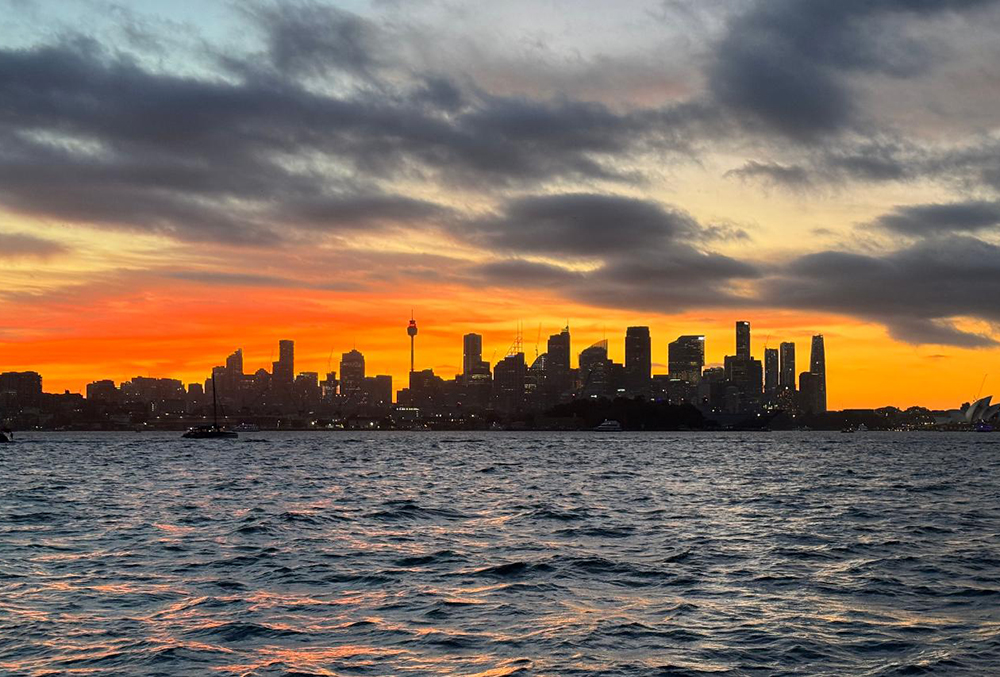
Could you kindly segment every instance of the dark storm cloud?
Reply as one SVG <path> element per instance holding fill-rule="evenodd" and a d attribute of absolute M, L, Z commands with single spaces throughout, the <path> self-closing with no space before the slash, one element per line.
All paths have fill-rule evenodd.
<path fill-rule="evenodd" d="M 277 241 L 294 222 L 274 216 L 287 207 L 292 218 L 300 208 L 311 226 L 326 203 L 331 229 L 435 213 L 435 207 L 382 187 L 400 176 L 487 189 L 564 179 L 621 180 L 635 176 L 621 160 L 633 152 L 681 145 L 678 129 L 700 115 L 698 110 L 615 112 L 603 105 L 569 100 L 544 101 L 492 96 L 439 77 L 404 77 L 401 82 L 370 79 L 375 57 L 364 58 L 372 39 L 362 20 L 315 4 L 256 5 L 255 15 L 268 29 L 273 72 L 244 60 L 244 68 L 215 79 L 150 70 L 121 54 L 111 55 L 90 39 L 76 38 L 28 49 L 0 49 L 0 205 L 24 213 L 79 222 L 145 229 L 183 239 L 257 243 Z M 366 74 L 374 88 L 315 91 L 289 75 L 318 71 L 322 62 Z M 328 26 L 334 25 L 330 44 L 315 42 Z M 359 218 L 359 209 L 372 208 L 372 217 Z M 345 42 L 338 37 L 345 31 L 358 37 Z"/>
<path fill-rule="evenodd" d="M 897 78 L 910 78 L 927 71 L 935 59 L 932 46 L 911 37 L 897 25 L 887 29 L 887 22 L 934 16 L 947 11 L 970 9 L 991 4 L 993 0 L 772 0 L 754 2 L 747 11 L 732 18 L 707 74 L 711 96 L 750 123 L 800 141 L 810 141 L 860 125 L 863 116 L 849 77 L 856 74 L 879 74 Z"/>
<path fill-rule="evenodd" d="M 535 254 L 590 256 L 601 257 L 650 249 L 657 250 L 679 238 L 697 238 L 700 227 L 692 217 L 682 212 L 665 208 L 654 202 L 621 196 L 585 193 L 533 195 L 516 198 L 505 204 L 501 215 L 472 225 L 472 235 L 489 248 Z"/>
<path fill-rule="evenodd" d="M 793 261 L 779 274 L 763 281 L 759 290 L 761 299 L 777 299 L 782 306 L 796 309 L 833 312 L 867 319 L 887 326 L 894 337 L 912 343 L 940 343 L 970 347 L 996 345 L 997 341 L 987 336 L 961 331 L 950 323 L 950 318 L 970 317 L 993 323 L 1000 322 L 1000 307 L 994 302 L 1000 291 L 1000 247 L 968 236 L 923 239 L 910 246 L 883 256 L 874 256 L 838 251 L 830 251 L 807 255 Z"/>
<path fill-rule="evenodd" d="M 994 228 L 1000 224 L 1000 202 L 969 201 L 956 203 L 911 205 L 901 206 L 875 220 L 874 225 L 900 234 L 920 237 L 962 232 L 969 233 Z"/>
<path fill-rule="evenodd" d="M 22 233 L 8 233 L 0 232 L 0 259 L 40 258 L 42 259 L 65 253 L 69 250 L 62 244 L 46 239 Z"/>
<path fill-rule="evenodd" d="M 575 193 L 525 196 L 507 201 L 499 215 L 465 226 L 464 235 L 489 247 L 515 256 L 482 265 L 472 271 L 490 283 L 517 286 L 541 286 L 557 289 L 573 300 L 593 305 L 671 313 L 696 306 L 733 304 L 741 301 L 731 288 L 738 283 L 759 277 L 757 266 L 704 249 L 706 245 L 733 230 L 701 225 L 687 213 L 654 202 L 622 196 Z M 522 258 L 531 256 L 552 259 L 580 258 L 589 260 L 592 267 L 582 271 Z"/>

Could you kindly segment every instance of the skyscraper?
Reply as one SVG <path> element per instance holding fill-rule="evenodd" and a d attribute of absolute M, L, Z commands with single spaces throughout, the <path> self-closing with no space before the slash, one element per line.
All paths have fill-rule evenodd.
<path fill-rule="evenodd" d="M 579 356 L 579 377 L 584 396 L 603 396 L 608 394 L 610 383 L 611 362 L 607 356 L 608 345 L 607 340 L 602 340 L 582 351 Z"/>
<path fill-rule="evenodd" d="M 231 374 L 236 374 L 242 376 L 244 372 L 243 356 L 242 349 L 238 349 L 226 358 L 226 370 Z"/>
<path fill-rule="evenodd" d="M 804 413 L 811 414 L 821 413 L 819 398 L 819 388 L 818 377 L 814 374 L 810 372 L 803 372 L 800 374 L 799 387 L 799 400 L 801 408 Z"/>
<path fill-rule="evenodd" d="M 668 371 L 671 378 L 682 380 L 696 386 L 700 382 L 705 359 L 705 337 L 701 335 L 684 335 L 668 345 Z"/>
<path fill-rule="evenodd" d="M 824 336 L 821 334 L 812 337 L 810 360 L 810 373 L 814 375 L 815 379 L 815 411 L 818 413 L 827 412 L 826 372 Z"/>
<path fill-rule="evenodd" d="M 546 385 L 553 395 L 557 396 L 570 389 L 570 334 L 568 326 L 558 334 L 551 335 L 548 340 L 547 349 L 547 356 L 545 364 L 545 371 Z"/>
<path fill-rule="evenodd" d="M 625 339 L 625 372 L 626 390 L 628 394 L 633 396 L 638 395 L 649 396 L 651 381 L 651 343 L 649 327 L 645 326 L 627 327 Z"/>
<path fill-rule="evenodd" d="M 523 352 L 518 353 L 507 356 L 495 365 L 494 372 L 494 388 L 496 407 L 498 411 L 505 413 L 513 412 L 523 407 L 525 396 L 526 373 L 527 369 Z"/>
<path fill-rule="evenodd" d="M 784 342 L 780 344 L 780 363 L 779 386 L 791 390 L 795 390 L 796 386 L 795 355 L 795 344 L 792 342 Z"/>
<path fill-rule="evenodd" d="M 279 340 L 279 359 L 272 366 L 272 383 L 276 385 L 290 385 L 294 379 L 294 341 L 290 340 Z"/>
<path fill-rule="evenodd" d="M 467 380 L 477 371 L 482 360 L 482 336 L 474 333 L 468 333 L 463 338 L 463 377 Z"/>
<path fill-rule="evenodd" d="M 342 396 L 358 400 L 362 397 L 365 375 L 365 362 L 363 354 L 355 349 L 343 354 L 340 364 L 341 378 L 340 390 Z"/>
<path fill-rule="evenodd" d="M 779 350 L 772 348 L 765 348 L 764 359 L 764 392 L 767 397 L 773 398 L 777 391 L 779 379 Z"/>
<path fill-rule="evenodd" d="M 736 357 L 742 359 L 749 359 L 751 356 L 751 338 L 750 323 L 747 321 L 736 321 Z"/>

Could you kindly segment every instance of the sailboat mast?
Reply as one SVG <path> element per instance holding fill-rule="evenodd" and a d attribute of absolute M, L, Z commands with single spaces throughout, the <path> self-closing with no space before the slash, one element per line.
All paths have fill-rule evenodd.
<path fill-rule="evenodd" d="M 212 373 L 213 407 L 213 411 L 214 425 L 217 429 L 218 425 L 218 411 L 217 398 L 216 377 L 214 369 Z"/>

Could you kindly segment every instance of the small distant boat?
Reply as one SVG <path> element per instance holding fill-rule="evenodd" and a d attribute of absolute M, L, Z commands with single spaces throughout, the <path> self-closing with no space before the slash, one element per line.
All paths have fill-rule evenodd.
<path fill-rule="evenodd" d="M 981 422 L 976 424 L 975 431 L 978 432 L 994 432 L 994 427 L 986 422 Z"/>
<path fill-rule="evenodd" d="M 239 432 L 258 432 L 261 430 L 257 424 L 244 422 L 234 426 L 233 430 Z"/>
<path fill-rule="evenodd" d="M 605 419 L 602 423 L 595 427 L 593 430 L 597 432 L 618 432 L 623 430 L 622 425 L 617 420 Z"/>
<path fill-rule="evenodd" d="M 213 405 L 214 421 L 212 425 L 204 425 L 191 428 L 183 434 L 182 438 L 193 439 L 231 439 L 238 438 L 238 433 L 228 429 L 219 425 L 218 420 L 218 413 L 217 390 L 215 380 L 215 374 L 213 369 L 212 379 Z"/>
<path fill-rule="evenodd" d="M 183 434 L 183 437 L 189 439 L 211 439 L 215 438 L 224 439 L 229 439 L 238 438 L 238 433 L 234 431 L 214 425 L 208 425 L 193 427 Z"/>

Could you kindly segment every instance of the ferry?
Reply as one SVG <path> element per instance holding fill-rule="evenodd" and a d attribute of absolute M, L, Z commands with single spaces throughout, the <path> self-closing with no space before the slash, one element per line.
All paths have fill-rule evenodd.
<path fill-rule="evenodd" d="M 617 420 L 605 419 L 602 423 L 595 427 L 593 430 L 597 432 L 619 432 L 623 430 L 622 425 Z"/>

